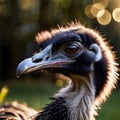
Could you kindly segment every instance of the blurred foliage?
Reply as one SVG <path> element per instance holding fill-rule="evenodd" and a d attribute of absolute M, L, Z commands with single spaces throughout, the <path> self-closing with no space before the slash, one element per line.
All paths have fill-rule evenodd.
<path fill-rule="evenodd" d="M 43 30 L 48 30 L 52 28 L 56 27 L 59 25 L 65 25 L 69 22 L 74 21 L 79 21 L 83 24 L 99 31 L 107 38 L 114 47 L 115 52 L 116 51 L 118 59 L 120 56 L 118 53 L 120 53 L 120 39 L 119 41 L 120 36 L 119 32 L 120 22 L 120 0 L 109 1 L 107 0 L 94 0 L 90 1 L 80 0 L 0 0 L 0 78 L 5 79 L 7 79 L 16 78 L 15 74 L 16 68 L 19 62 L 23 59 L 29 56 L 31 56 L 38 47 L 34 41 L 36 33 Z M 120 62 L 119 58 L 118 61 Z M 58 84 L 60 81 L 59 79 Z"/>
<path fill-rule="evenodd" d="M 9 93 L 6 98 L 6 101 L 10 102 L 11 101 L 16 101 L 16 100 L 20 103 L 24 103 L 33 108 L 40 110 L 52 101 L 49 98 L 59 90 L 61 88 L 56 87 L 55 85 L 50 83 L 51 82 L 44 83 L 44 80 L 43 82 L 39 81 L 32 80 L 32 81 L 27 78 L 27 81 L 21 82 L 20 80 L 18 81 L 14 79 L 14 82 L 6 82 L 6 85 L 7 83 L 9 89 Z M 119 120 L 120 118 L 120 103 L 119 105 L 120 97 L 120 90 L 119 88 L 115 90 L 114 89 L 113 93 L 107 101 L 107 102 L 103 104 L 101 110 L 99 110 L 99 113 L 97 117 L 96 116 L 96 120 Z M 4 85 L 3 83 L 2 85 Z"/>

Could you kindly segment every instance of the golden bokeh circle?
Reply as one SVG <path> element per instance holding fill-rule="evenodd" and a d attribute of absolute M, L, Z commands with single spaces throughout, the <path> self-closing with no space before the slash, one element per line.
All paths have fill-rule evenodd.
<path fill-rule="evenodd" d="M 116 22 L 120 22 L 120 8 L 115 8 L 112 13 L 113 18 Z"/>
<path fill-rule="evenodd" d="M 95 18 L 91 13 L 91 9 L 93 5 L 89 4 L 91 5 L 88 5 L 85 9 L 85 14 L 90 18 Z"/>
<path fill-rule="evenodd" d="M 108 0 L 98 0 L 96 1 L 104 6 L 105 9 L 108 5 Z"/>
<path fill-rule="evenodd" d="M 90 10 L 91 14 L 95 17 L 97 17 L 98 12 L 103 9 L 104 9 L 104 6 L 103 5 L 99 3 L 94 3 L 96 4 L 93 4 Z"/>
<path fill-rule="evenodd" d="M 105 25 L 109 24 L 112 18 L 111 14 L 108 10 L 102 9 L 104 10 L 100 10 L 97 15 L 97 21 L 100 23 L 98 24 Z"/>

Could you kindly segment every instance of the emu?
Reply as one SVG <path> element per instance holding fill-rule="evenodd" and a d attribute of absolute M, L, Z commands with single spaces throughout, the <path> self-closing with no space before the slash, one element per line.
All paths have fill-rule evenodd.
<path fill-rule="evenodd" d="M 39 52 L 31 57 L 24 60 L 18 65 L 16 73 L 18 77 L 25 74 L 35 71 L 40 70 L 44 70 L 49 72 L 62 74 L 62 76 L 68 80 L 68 85 L 62 89 L 52 97 L 52 103 L 48 104 L 42 111 L 37 113 L 33 118 L 33 120 L 95 120 L 95 116 L 97 115 L 97 111 L 100 107 L 103 102 L 108 98 L 112 90 L 116 87 L 118 76 L 118 65 L 116 61 L 116 56 L 109 44 L 98 32 L 83 26 L 78 23 L 76 24 L 73 23 L 68 26 L 62 27 L 49 31 L 45 31 L 37 34 L 36 40 L 40 46 L 40 52 Z"/>

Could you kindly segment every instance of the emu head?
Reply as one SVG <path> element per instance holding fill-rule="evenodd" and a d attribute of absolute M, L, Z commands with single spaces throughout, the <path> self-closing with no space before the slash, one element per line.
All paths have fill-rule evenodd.
<path fill-rule="evenodd" d="M 92 83 L 93 84 L 88 87 L 94 86 L 94 91 L 93 89 L 95 99 L 94 100 L 94 105 L 97 106 L 101 105 L 102 102 L 106 100 L 106 98 L 110 95 L 111 91 L 115 87 L 117 80 L 118 75 L 117 72 L 118 71 L 115 54 L 114 53 L 109 45 L 99 33 L 93 30 L 86 28 L 85 27 L 78 24 L 76 25 L 71 25 L 68 27 L 63 28 L 55 29 L 50 32 L 46 31 L 40 33 L 36 36 L 36 40 L 40 45 L 40 52 L 39 52 L 30 58 L 26 59 L 20 63 L 17 69 L 17 76 L 38 70 L 46 70 L 51 72 L 60 73 L 70 78 L 72 82 L 74 87 L 73 86 L 74 90 L 76 86 L 80 86 L 83 84 L 77 84 L 79 83 L 84 79 L 84 81 L 86 84 L 88 79 L 85 79 L 85 78 L 91 74 L 92 78 Z M 77 79 L 77 77 L 79 77 L 82 79 Z"/>

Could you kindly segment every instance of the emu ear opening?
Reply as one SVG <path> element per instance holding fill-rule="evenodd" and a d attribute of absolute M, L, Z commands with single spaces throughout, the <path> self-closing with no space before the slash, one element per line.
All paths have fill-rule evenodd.
<path fill-rule="evenodd" d="M 90 46 L 90 50 L 94 52 L 95 54 L 95 62 L 99 62 L 97 61 L 101 60 L 102 56 L 102 52 L 100 47 L 96 44 L 95 43 Z"/>

